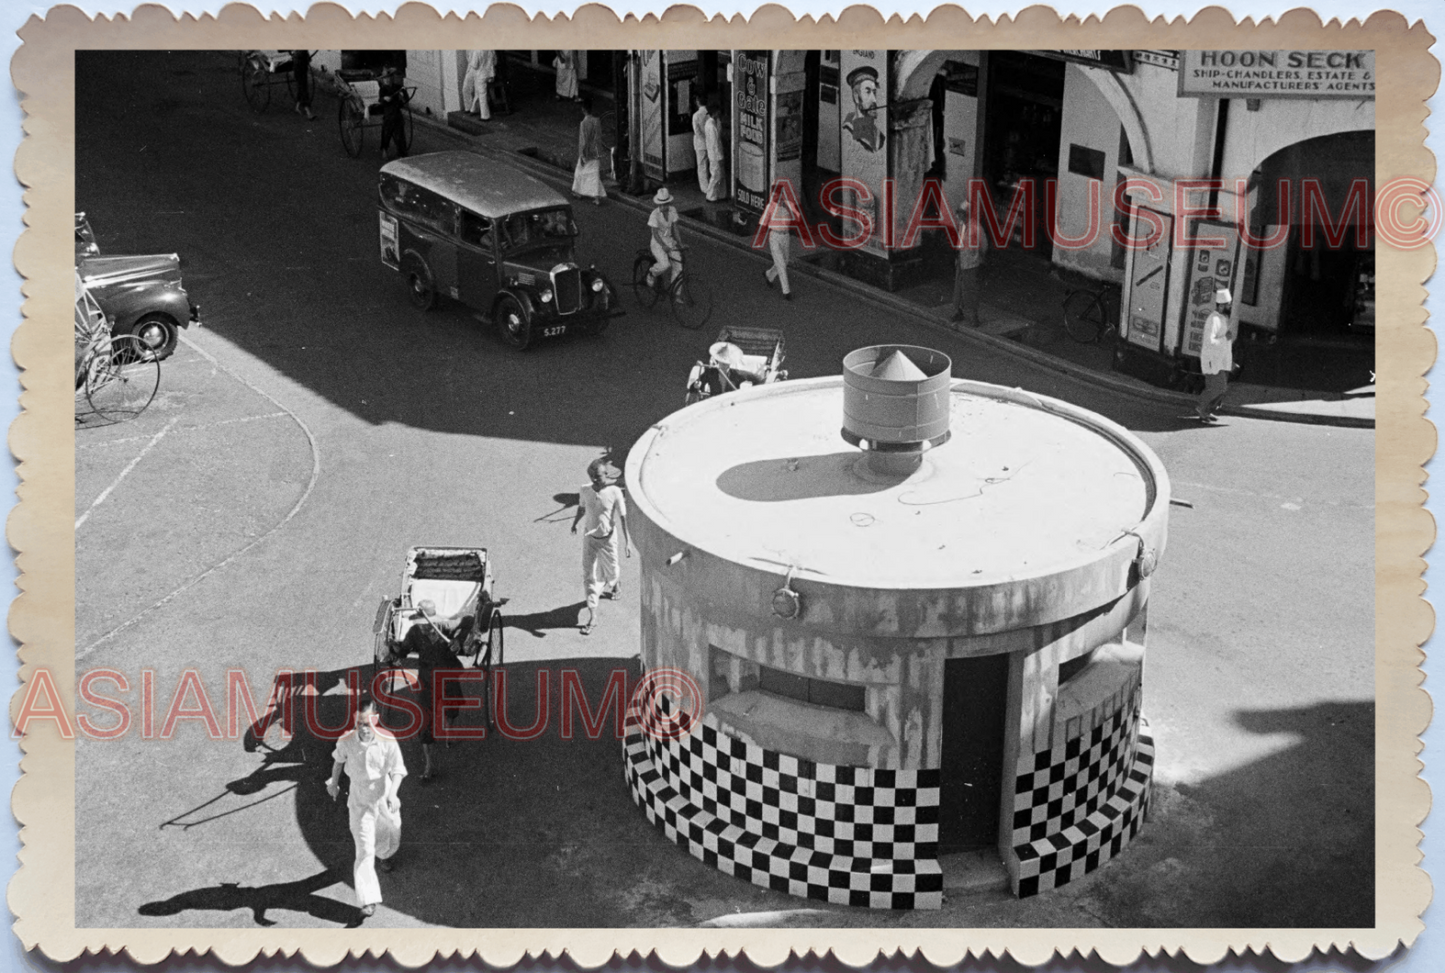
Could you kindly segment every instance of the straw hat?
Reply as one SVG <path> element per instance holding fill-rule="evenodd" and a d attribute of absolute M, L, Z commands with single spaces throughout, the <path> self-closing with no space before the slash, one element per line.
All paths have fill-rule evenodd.
<path fill-rule="evenodd" d="M 664 186 L 659 189 L 653 198 L 654 205 L 665 205 L 673 202 L 673 198 L 668 188 Z"/>
<path fill-rule="evenodd" d="M 1221 304 L 1227 304 L 1232 303 L 1232 296 L 1230 292 L 1227 288 L 1218 288 L 1214 295 L 1214 302 Z"/>

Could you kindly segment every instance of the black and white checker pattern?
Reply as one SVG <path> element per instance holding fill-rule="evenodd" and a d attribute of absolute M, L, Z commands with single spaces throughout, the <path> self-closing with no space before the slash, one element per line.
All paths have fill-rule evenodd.
<path fill-rule="evenodd" d="M 634 799 L 666 835 L 705 863 L 760 886 L 801 897 L 835 903 L 894 909 L 941 908 L 942 874 L 938 861 L 939 774 L 936 770 L 896 771 L 818 764 L 749 744 L 722 731 L 710 714 L 685 738 L 667 738 L 643 733 L 635 714 L 629 714 L 625 751 L 627 780 Z"/>
<path fill-rule="evenodd" d="M 1097 720 L 1081 735 L 1070 737 L 1046 751 L 1038 752 L 1023 760 L 1032 766 L 1020 766 L 1015 788 L 1012 852 L 1006 863 L 1015 893 L 1021 897 L 1056 888 L 1089 873 L 1119 853 L 1137 833 L 1147 810 L 1154 755 L 1153 741 L 1144 733 L 1137 683 L 1120 706 L 1110 700 L 1111 714 Z"/>

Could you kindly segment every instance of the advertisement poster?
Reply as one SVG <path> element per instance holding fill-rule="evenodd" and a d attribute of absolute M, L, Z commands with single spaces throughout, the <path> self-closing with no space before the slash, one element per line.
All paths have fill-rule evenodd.
<path fill-rule="evenodd" d="M 658 50 L 642 50 L 640 54 L 641 66 L 639 78 L 641 85 L 639 132 L 644 170 L 647 176 L 660 181 L 665 178 L 663 153 L 664 127 L 662 52 Z"/>
<path fill-rule="evenodd" d="M 380 213 L 380 236 L 381 258 L 383 264 L 392 268 L 399 268 L 398 245 L 398 227 L 396 218 L 385 213 Z"/>
<path fill-rule="evenodd" d="M 1131 223 L 1132 235 L 1138 249 L 1132 250 L 1132 268 L 1130 285 L 1127 342 L 1154 351 L 1162 351 L 1162 335 L 1169 276 L 1168 269 L 1173 219 L 1170 215 L 1155 213 L 1164 228 L 1152 244 L 1146 247 L 1142 243 L 1154 228 L 1150 222 L 1135 215 Z"/>
<path fill-rule="evenodd" d="M 1214 295 L 1217 288 L 1231 288 L 1239 244 L 1236 226 L 1229 224 L 1200 221 L 1191 229 L 1194 237 L 1216 237 L 1224 239 L 1224 246 L 1219 248 L 1200 247 L 1193 251 L 1188 282 L 1185 292 L 1183 354 L 1196 357 L 1201 354 L 1203 329 L 1208 316 L 1215 308 Z"/>
<path fill-rule="evenodd" d="M 887 115 L 888 65 L 887 50 L 842 50 L 840 54 L 841 161 L 843 177 L 859 180 L 871 190 L 872 199 L 867 202 L 857 199 L 848 202 L 856 209 L 873 214 L 873 233 L 863 249 L 879 253 L 884 252 L 883 241 L 882 198 L 884 181 L 888 171 L 887 154 L 888 123 Z M 844 233 L 856 231 L 856 227 L 845 227 Z"/>
<path fill-rule="evenodd" d="M 776 108 L 778 116 L 777 127 L 776 159 L 780 162 L 800 159 L 802 152 L 803 120 L 803 92 L 800 90 L 777 94 Z"/>
<path fill-rule="evenodd" d="M 753 216 L 760 216 L 766 206 L 769 181 L 768 151 L 769 51 L 739 51 L 734 62 L 733 88 L 735 95 L 736 145 L 734 198 L 739 212 Z"/>

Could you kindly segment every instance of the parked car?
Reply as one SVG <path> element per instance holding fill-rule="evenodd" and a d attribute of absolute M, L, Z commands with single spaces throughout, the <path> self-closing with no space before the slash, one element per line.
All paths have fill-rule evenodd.
<path fill-rule="evenodd" d="M 134 334 L 162 360 L 174 352 L 180 328 L 200 324 L 199 306 L 191 302 L 182 282 L 179 256 L 175 254 L 102 256 L 94 242 L 93 234 L 84 213 L 76 213 L 76 270 L 84 285 L 113 324 L 112 334 Z"/>
<path fill-rule="evenodd" d="M 460 301 L 495 322 L 501 339 L 518 350 L 537 340 L 577 331 L 599 334 L 620 311 L 615 289 L 595 267 L 580 268 L 575 255 L 576 228 L 570 204 L 560 193 L 531 176 L 467 151 L 449 151 L 396 159 L 381 168 L 378 189 L 381 262 L 404 275 L 411 302 L 422 311 L 431 309 L 441 294 Z"/>

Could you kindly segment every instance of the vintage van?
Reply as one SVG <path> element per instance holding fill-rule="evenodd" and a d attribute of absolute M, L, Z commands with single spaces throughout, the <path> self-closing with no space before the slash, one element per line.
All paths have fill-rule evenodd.
<path fill-rule="evenodd" d="M 403 275 L 411 302 L 422 311 L 432 308 L 440 295 L 458 300 L 494 322 L 503 341 L 521 350 L 536 340 L 578 331 L 599 334 L 620 310 L 615 289 L 595 267 L 581 268 L 575 258 L 576 229 L 570 204 L 562 194 L 531 176 L 468 151 L 447 151 L 397 159 L 380 168 L 378 195 L 381 262 Z"/>

